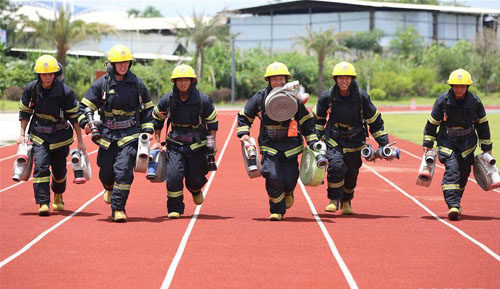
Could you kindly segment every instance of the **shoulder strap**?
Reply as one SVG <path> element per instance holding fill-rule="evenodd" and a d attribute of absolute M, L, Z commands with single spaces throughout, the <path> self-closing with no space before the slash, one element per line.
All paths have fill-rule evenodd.
<path fill-rule="evenodd" d="M 264 92 L 266 90 L 262 90 L 261 92 L 260 90 L 258 101 L 258 108 L 257 117 L 262 120 L 263 115 L 265 106 L 264 103 L 264 97 L 265 99 Z"/>
<path fill-rule="evenodd" d="M 98 110 L 101 117 L 105 116 L 104 115 L 104 111 L 106 103 L 108 99 L 109 91 L 109 84 L 110 76 L 109 72 L 106 72 L 105 76 L 104 74 L 103 84 L 101 87 L 101 105 Z"/>
<path fill-rule="evenodd" d="M 358 92 L 360 96 L 360 113 L 361 123 L 364 124 L 365 124 L 364 113 L 363 108 L 364 100 L 363 102 L 363 97 L 362 93 L 360 89 L 358 89 Z"/>
<path fill-rule="evenodd" d="M 444 96 L 444 105 L 442 109 L 443 115 L 443 121 L 446 122 L 447 120 L 447 106 L 448 98 L 448 94 L 447 92 Z"/>

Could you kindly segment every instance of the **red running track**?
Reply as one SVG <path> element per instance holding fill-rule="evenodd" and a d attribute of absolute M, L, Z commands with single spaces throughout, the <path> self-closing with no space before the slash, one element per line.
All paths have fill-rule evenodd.
<path fill-rule="evenodd" d="M 282 222 L 269 222 L 268 200 L 262 178 L 252 180 L 246 177 L 234 128 L 235 112 L 219 111 L 220 130 L 217 137 L 220 167 L 205 189 L 206 201 L 196 209 L 188 192 L 185 197 L 186 213 L 180 220 L 167 220 L 165 184 L 152 184 L 145 180 L 143 174 L 136 174 L 127 206 L 128 223 L 116 224 L 109 219 L 110 209 L 102 200 L 95 162 L 96 154 L 91 155 L 95 177 L 86 185 L 69 185 L 65 198 L 66 210 L 46 218 L 37 217 L 31 181 L 0 192 L 0 283 L 2 288 L 162 288 L 247 288 L 500 288 L 500 236 L 500 192 L 483 192 L 474 182 L 469 182 L 463 198 L 464 215 L 458 223 L 445 220 L 447 209 L 439 186 L 443 169 L 437 168 L 435 179 L 429 188 L 415 186 L 415 177 L 421 151 L 420 145 L 398 140 L 398 146 L 404 149 L 401 161 L 366 163 L 361 171 L 353 202 L 354 216 L 345 216 L 323 212 L 327 203 L 325 186 L 301 188 L 299 184 L 295 191 L 295 203 Z M 6 259 L 20 250 L 35 238 L 72 214 L 65 222 L 51 231 L 21 254 L 5 263 Z M 11 160 L 0 163 L 2 174 L 0 191 L 14 183 L 9 181 L 12 164 Z M 94 197 L 81 212 L 73 213 Z M 96 150 L 96 145 L 88 144 L 88 151 Z M 314 216 L 311 206 L 318 212 Z M 67 178 L 72 181 L 72 171 Z"/>

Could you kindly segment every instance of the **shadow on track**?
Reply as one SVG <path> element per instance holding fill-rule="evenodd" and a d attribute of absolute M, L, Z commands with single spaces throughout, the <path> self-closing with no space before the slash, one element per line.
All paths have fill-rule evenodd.
<path fill-rule="evenodd" d="M 462 214 L 459 218 L 459 220 L 462 220 L 479 221 L 498 220 L 500 220 L 500 218 L 499 217 L 481 216 L 466 215 Z M 420 218 L 424 219 L 429 220 L 436 220 L 434 217 L 430 216 L 423 216 Z M 448 219 L 447 215 L 442 215 L 438 216 L 445 220 L 449 220 Z"/>
<path fill-rule="evenodd" d="M 398 216 L 382 215 L 362 214 L 358 214 L 356 213 L 352 215 L 332 214 L 325 213 L 316 215 L 323 219 L 335 218 L 364 219 L 368 219 L 366 220 L 373 219 L 387 219 L 387 218 L 391 219 L 404 218 L 408 218 L 408 216 Z"/>
<path fill-rule="evenodd" d="M 65 210 L 63 211 L 54 212 L 52 211 L 50 212 L 50 216 L 68 216 L 74 213 L 74 211 L 69 210 Z M 95 216 L 100 215 L 102 214 L 96 213 L 84 212 L 80 212 L 73 216 L 74 217 L 91 217 Z M 38 212 L 24 212 L 19 215 L 23 216 L 38 216 Z"/>
<path fill-rule="evenodd" d="M 141 222 L 158 223 L 170 221 L 170 222 L 174 222 L 177 220 L 169 220 L 165 214 L 164 216 L 154 217 L 156 218 L 136 217 L 127 217 L 127 221 L 128 223 L 137 222 Z M 231 219 L 235 217 L 230 217 L 215 215 L 200 214 L 197 218 L 199 219 L 206 220 L 222 220 Z M 111 218 L 112 217 L 108 217 L 103 219 L 99 219 L 98 221 L 105 222 L 113 222 Z M 181 219 L 191 219 L 193 215 L 185 215 L 180 218 Z"/>
<path fill-rule="evenodd" d="M 284 216 L 286 217 L 281 221 L 278 222 L 305 222 L 303 223 L 312 222 L 316 222 L 316 219 L 312 217 L 311 218 L 295 217 L 288 217 Z M 261 222 L 272 222 L 268 220 L 270 219 L 268 218 L 253 218 L 252 220 L 258 221 Z M 333 223 L 333 221 L 329 220 L 321 220 L 325 223 Z"/>

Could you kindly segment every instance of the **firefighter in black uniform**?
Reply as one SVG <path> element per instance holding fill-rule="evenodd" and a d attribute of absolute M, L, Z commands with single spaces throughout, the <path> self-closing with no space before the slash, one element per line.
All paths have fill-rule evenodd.
<path fill-rule="evenodd" d="M 287 67 L 283 63 L 275 62 L 267 67 L 264 77 L 268 84 L 266 88 L 254 94 L 249 100 L 243 109 L 238 113 L 238 124 L 237 135 L 242 142 L 249 140 L 250 128 L 256 116 L 261 119 L 258 141 L 262 159 L 262 174 L 266 181 L 266 188 L 269 199 L 271 221 L 278 221 L 282 220 L 287 209 L 292 207 L 294 200 L 293 194 L 299 175 L 298 156 L 303 150 L 303 135 L 309 145 L 313 145 L 318 139 L 314 126 L 313 116 L 301 102 L 297 100 L 298 108 L 293 118 L 280 122 L 272 120 L 265 112 L 265 99 L 273 88 L 282 87 L 291 77 Z"/>
<path fill-rule="evenodd" d="M 212 136 L 214 141 L 218 128 L 217 113 L 210 97 L 200 92 L 196 86 L 197 78 L 193 69 L 188 65 L 179 65 L 172 71 L 171 80 L 174 84 L 172 91 L 162 96 L 158 104 L 152 112 L 155 131 L 155 142 L 151 148 L 156 149 L 161 148 L 160 135 L 166 118 L 168 118 L 166 131 L 171 123 L 172 127 L 166 136 L 167 168 L 166 186 L 167 190 L 167 210 L 169 219 L 178 219 L 184 213 L 185 203 L 184 205 L 183 182 L 184 178 L 186 187 L 193 196 L 193 202 L 197 205 L 201 205 L 204 199 L 201 189 L 207 182 L 206 175 L 209 171 L 209 164 L 207 160 L 207 136 Z M 213 149 L 215 154 L 215 142 Z"/>
<path fill-rule="evenodd" d="M 99 145 L 97 163 L 100 168 L 99 177 L 104 188 L 103 196 L 106 203 L 111 204 L 113 222 L 125 222 L 127 218 L 125 208 L 131 185 L 134 177 L 133 172 L 136 159 L 139 133 L 143 132 L 152 135 L 153 131 L 153 124 L 150 116 L 153 105 L 147 90 L 142 80 L 130 71 L 133 57 L 129 49 L 122 45 L 116 45 L 108 51 L 108 60 L 113 68 L 94 83 L 86 93 L 80 104 L 78 121 L 81 127 L 85 127 L 89 133 L 89 124 L 86 116 L 89 108 L 93 111 L 98 111 L 103 125 L 98 127 L 102 138 L 93 140 Z"/>
<path fill-rule="evenodd" d="M 488 121 L 484 107 L 479 98 L 467 89 L 473 83 L 470 73 L 462 69 L 458 69 L 451 73 L 447 82 L 451 86 L 450 90 L 441 94 L 437 99 L 434 105 L 429 119 L 425 127 L 424 134 L 423 148 L 425 152 L 433 148 L 435 139 L 439 150 L 439 161 L 445 165 L 445 171 L 442 182 L 442 187 L 444 198 L 449 210 L 448 215 L 451 220 L 457 220 L 462 211 L 461 201 L 470 173 L 478 138 L 482 151 L 491 153 L 492 145 Z"/>
<path fill-rule="evenodd" d="M 33 144 L 33 153 L 35 165 L 33 175 L 33 184 L 36 203 L 40 205 L 38 213 L 41 216 L 49 216 L 50 190 L 49 185 L 52 171 L 52 182 L 50 187 L 54 193 L 54 199 L 52 205 L 54 211 L 62 211 L 64 207 L 62 196 L 66 188 L 66 178 L 67 174 L 66 163 L 66 158 L 69 152 L 69 146 L 73 143 L 73 126 L 75 129 L 79 149 L 85 152 L 85 148 L 77 121 L 78 104 L 71 88 L 57 79 L 57 75 L 61 73 L 61 69 L 55 58 L 49 55 L 43 55 L 36 60 L 34 71 L 38 75 L 38 79 L 28 83 L 23 93 L 20 103 L 20 113 L 21 131 L 17 143 L 21 144 L 31 140 Z M 30 117 L 33 117 L 30 134 L 30 140 L 25 140 L 25 133 Z"/>
<path fill-rule="evenodd" d="M 365 140 L 368 135 L 366 124 L 368 124 L 370 132 L 381 147 L 386 145 L 390 142 L 384 128 L 383 121 L 380 113 L 371 101 L 369 95 L 359 88 L 355 79 L 357 74 L 353 65 L 347 62 L 340 62 L 333 68 L 332 77 L 336 83 L 333 87 L 321 94 L 314 112 L 315 116 L 316 128 L 327 145 L 328 170 L 327 177 L 328 183 L 327 194 L 330 201 L 325 210 L 329 212 L 336 212 L 340 207 L 342 214 L 347 215 L 353 214 L 351 203 L 353 198 L 360 167 L 362 163 L 360 151 L 365 146 Z"/>

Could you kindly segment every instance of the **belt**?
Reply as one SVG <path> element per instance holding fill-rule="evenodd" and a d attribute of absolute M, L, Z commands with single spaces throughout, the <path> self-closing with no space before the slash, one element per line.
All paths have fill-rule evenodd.
<path fill-rule="evenodd" d="M 332 129 L 332 136 L 335 138 L 351 138 L 357 135 L 363 131 L 362 127 L 358 127 L 351 130 L 338 130 Z"/>
<path fill-rule="evenodd" d="M 37 124 L 33 129 L 38 132 L 42 133 L 46 133 L 49 134 L 54 133 L 57 131 L 65 129 L 69 127 L 69 124 L 66 122 L 62 123 L 60 123 L 52 125 L 48 125 L 48 126 Z"/>
<path fill-rule="evenodd" d="M 117 121 L 113 119 L 114 120 L 107 120 L 102 124 L 109 129 L 123 129 L 128 128 L 135 125 L 136 124 L 135 120 L 130 119 L 122 121 Z"/>
<path fill-rule="evenodd" d="M 472 125 L 471 127 L 464 129 L 458 129 L 446 128 L 446 132 L 449 137 L 463 137 L 468 135 L 474 132 L 474 128 Z"/>
<path fill-rule="evenodd" d="M 200 142 L 200 137 L 198 133 L 194 132 L 179 132 L 175 130 L 173 130 L 169 135 L 170 138 L 176 141 L 183 143 L 189 143 Z"/>

